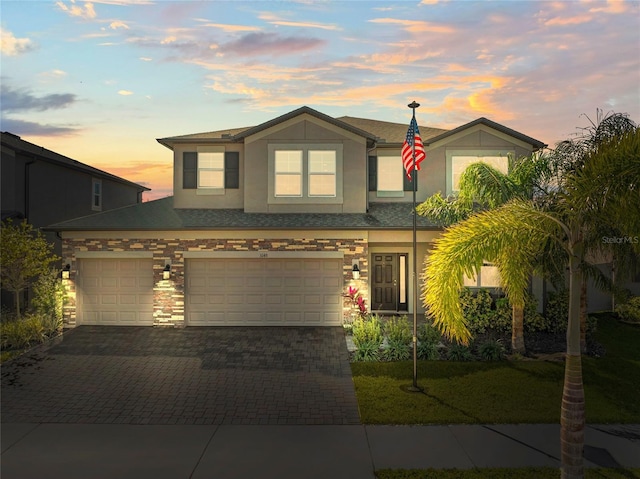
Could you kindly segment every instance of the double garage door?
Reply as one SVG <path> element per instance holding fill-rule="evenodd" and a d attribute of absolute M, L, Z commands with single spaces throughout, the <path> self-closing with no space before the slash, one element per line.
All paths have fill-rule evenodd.
<path fill-rule="evenodd" d="M 214 259 L 186 259 L 185 294 L 187 325 L 196 325 L 340 325 L 342 316 L 342 261 L 338 259 L 280 258 L 274 259 L 252 258 L 218 258 Z"/>
<path fill-rule="evenodd" d="M 185 261 L 185 316 L 187 326 L 254 325 L 290 325 L 329 326 L 342 324 L 342 260 L 334 258 L 192 258 Z M 77 324 L 132 325 L 153 325 L 153 263 L 151 259 L 115 259 L 78 259 L 77 294 Z"/>

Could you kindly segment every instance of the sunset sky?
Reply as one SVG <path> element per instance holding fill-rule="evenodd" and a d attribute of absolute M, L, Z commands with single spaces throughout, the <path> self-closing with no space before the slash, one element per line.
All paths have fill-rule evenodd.
<path fill-rule="evenodd" d="M 152 188 L 145 200 L 172 195 L 172 152 L 157 143 L 155 138 L 256 125 L 304 105 L 332 116 L 347 115 L 409 124 L 411 111 L 406 104 L 416 99 L 422 105 L 417 111 L 419 125 L 452 128 L 484 116 L 551 145 L 566 138 L 596 117 L 596 109 L 626 113 L 640 123 L 640 1 L 634 1 L 388 1 L 198 1 L 134 0 L 60 1 L 1 0 L 1 128 L 54 151 Z"/>

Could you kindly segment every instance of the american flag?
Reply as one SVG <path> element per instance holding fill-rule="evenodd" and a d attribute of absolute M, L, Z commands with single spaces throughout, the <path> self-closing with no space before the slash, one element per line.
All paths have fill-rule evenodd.
<path fill-rule="evenodd" d="M 401 154 L 404 168 L 406 172 L 408 179 L 411 180 L 411 173 L 413 170 L 414 165 L 413 154 L 413 145 L 415 141 L 415 164 L 416 170 L 420 171 L 420 163 L 426 158 L 426 154 L 424 148 L 420 135 L 417 123 L 415 117 L 413 117 L 409 126 L 405 140 L 402 146 Z"/>

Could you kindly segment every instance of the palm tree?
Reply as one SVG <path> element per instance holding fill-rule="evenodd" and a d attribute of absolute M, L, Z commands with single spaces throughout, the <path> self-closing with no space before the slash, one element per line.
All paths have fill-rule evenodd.
<path fill-rule="evenodd" d="M 528 272 L 534 267 L 537 256 L 551 246 L 561 249 L 565 254 L 568 267 L 569 307 L 564 381 L 561 414 L 561 449 L 562 477 L 566 479 L 582 478 L 585 416 L 580 339 L 580 301 L 583 272 L 591 243 L 585 240 L 585 231 L 601 229 L 607 225 L 624 235 L 633 236 L 640 225 L 640 141 L 640 130 L 635 130 L 602 142 L 589 153 L 582 165 L 565 175 L 562 188 L 544 206 L 536 205 L 533 200 L 514 199 L 495 209 L 480 213 L 450 227 L 437 241 L 431 255 L 427 258 L 423 275 L 426 285 L 422 295 L 423 302 L 434 318 L 434 322 L 445 335 L 464 344 L 471 338 L 458 299 L 463 277 L 479 273 L 483 259 L 493 261 L 497 266 L 503 281 L 505 292 L 510 300 L 519 303 L 528 279 Z M 640 245 L 633 245 L 637 251 Z"/>
<path fill-rule="evenodd" d="M 551 163 L 551 157 L 543 153 L 537 153 L 529 157 L 509 158 L 508 172 L 505 174 L 485 163 L 479 162 L 469 165 L 461 176 L 458 195 L 445 199 L 439 193 L 430 197 L 417 207 L 417 212 L 442 226 L 449 226 L 465 219 L 475 213 L 496 208 L 514 199 L 533 200 L 546 197 L 552 186 L 551 181 L 556 170 Z M 512 335 L 511 344 L 513 352 L 525 354 L 524 329 L 524 292 L 528 285 L 528 281 L 523 287 L 523 295 L 512 295 L 510 299 L 512 306 Z"/>
<path fill-rule="evenodd" d="M 610 112 L 605 115 L 602 110 L 597 109 L 595 121 L 585 115 L 590 125 L 581 129 L 581 132 L 572 139 L 560 142 L 551 153 L 557 172 L 557 184 L 560 191 L 565 190 L 567 186 L 565 182 L 584 167 L 586 162 L 598 149 L 602 145 L 617 141 L 626 134 L 636 130 L 636 125 L 627 114 Z M 613 294 L 618 293 L 613 278 L 607 277 L 601 270 L 586 263 L 583 267 L 583 275 L 581 287 L 580 312 L 581 348 L 584 354 L 587 350 L 586 336 L 587 314 L 587 280 L 591 279 L 599 289 L 611 291 Z M 616 232 L 612 224 L 594 223 L 586 224 L 583 230 L 583 238 L 589 249 L 596 254 L 603 253 L 607 249 L 602 240 L 603 237 L 614 237 Z M 613 266 L 617 265 L 618 275 L 622 277 L 629 275 L 630 270 L 624 266 L 633 264 L 634 254 L 629 244 L 624 244 L 610 253 Z M 617 236 L 622 236 L 618 230 Z"/>

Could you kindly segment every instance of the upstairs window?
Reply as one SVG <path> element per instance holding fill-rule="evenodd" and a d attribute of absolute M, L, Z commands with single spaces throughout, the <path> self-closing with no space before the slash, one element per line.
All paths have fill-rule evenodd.
<path fill-rule="evenodd" d="M 336 152 L 331 150 L 315 151 L 308 151 L 309 155 L 309 165 L 308 169 L 309 173 L 309 196 L 313 196 L 336 197 Z"/>
<path fill-rule="evenodd" d="M 183 152 L 183 166 L 182 170 L 183 178 L 183 189 L 192 189 L 196 190 L 196 194 L 210 195 L 223 194 L 225 189 L 239 189 L 239 152 L 225 152 L 221 150 L 219 151 L 213 151 Z"/>
<path fill-rule="evenodd" d="M 314 204 L 341 204 L 343 200 L 343 145 L 331 143 L 274 143 L 268 145 L 268 200 L 270 204 L 285 205 Z"/>
<path fill-rule="evenodd" d="M 298 197 L 302 196 L 302 151 L 296 150 L 275 150 L 275 196 L 280 197 Z"/>
<path fill-rule="evenodd" d="M 92 179 L 92 211 L 102 211 L 102 180 L 96 179 Z"/>
<path fill-rule="evenodd" d="M 380 198 L 387 197 L 396 197 L 403 198 L 406 192 L 413 191 L 415 181 L 417 190 L 418 174 L 413 175 L 413 182 L 408 179 L 405 172 L 401 157 L 398 150 L 397 156 L 390 156 L 388 152 L 384 152 L 379 156 L 370 156 L 368 159 L 368 190 L 371 192 L 376 192 L 376 196 Z"/>
<path fill-rule="evenodd" d="M 485 163 L 499 171 L 506 174 L 509 166 L 508 156 L 513 151 L 475 151 L 456 150 L 452 151 L 447 151 L 447 167 L 448 171 L 447 184 L 447 194 L 451 194 L 459 191 L 460 177 L 469 165 L 479 162 Z"/>
<path fill-rule="evenodd" d="M 216 188 L 220 189 L 224 188 L 224 153 L 220 152 L 198 152 L 198 188 Z"/>

